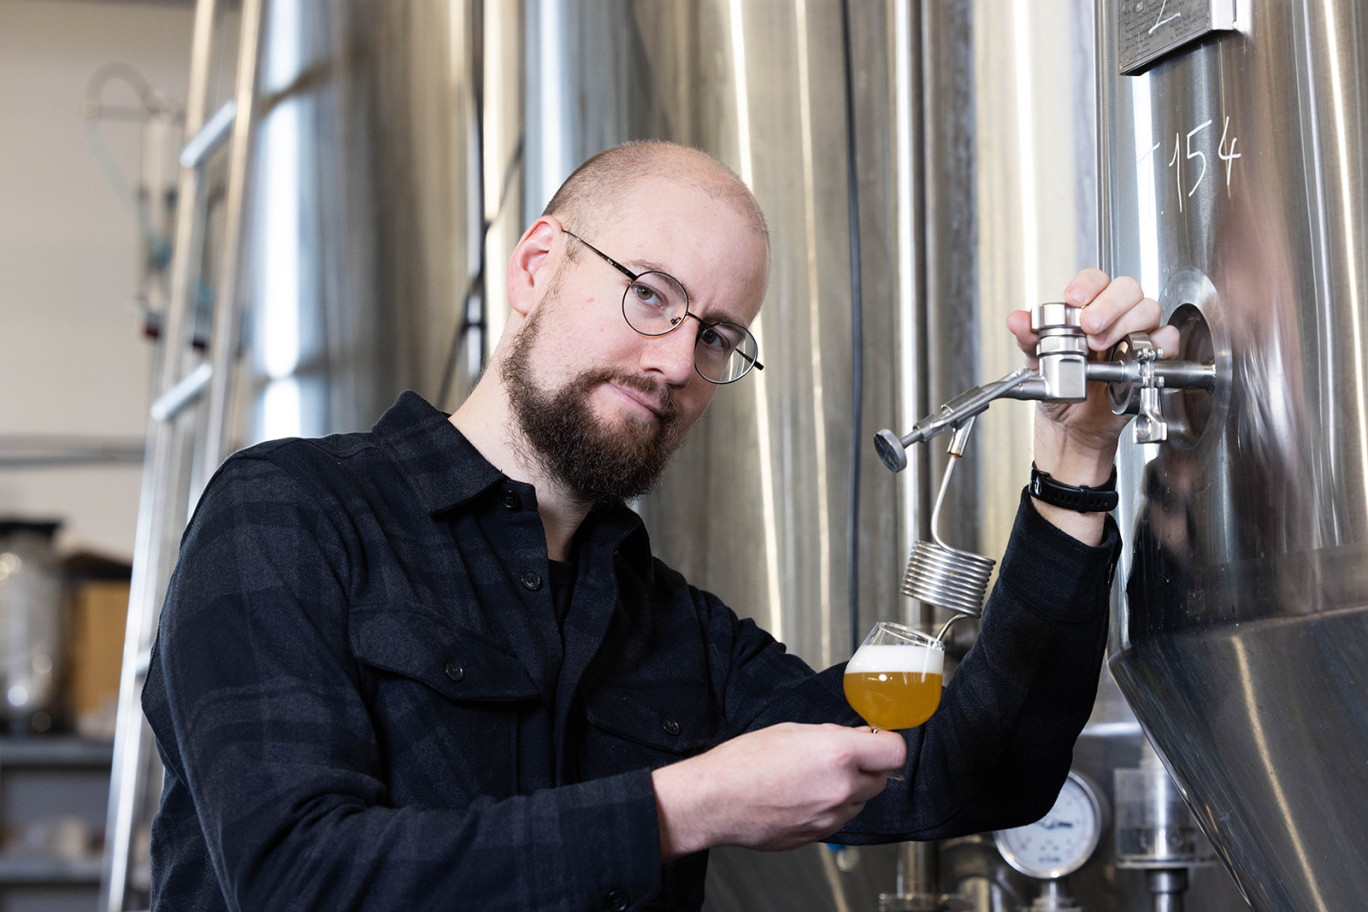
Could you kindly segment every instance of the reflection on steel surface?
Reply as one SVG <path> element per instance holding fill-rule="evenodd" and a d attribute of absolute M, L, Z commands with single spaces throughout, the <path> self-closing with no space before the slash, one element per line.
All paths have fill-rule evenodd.
<path fill-rule="evenodd" d="M 1242 4 L 1237 29 L 1178 50 L 1139 76 L 1117 76 L 1114 4 L 1098 3 L 1100 131 L 1102 136 L 1104 268 L 1142 276 L 1147 288 L 1160 288 L 1163 314 L 1182 329 L 1185 346 L 1210 352 L 1220 379 L 1207 406 L 1179 401 L 1181 432 L 1164 445 L 1121 448 L 1124 595 L 1111 625 L 1110 669 L 1221 856 L 1255 910 L 1335 910 L 1359 907 L 1368 891 L 1368 766 L 1368 680 L 1360 673 L 1368 659 L 1368 343 L 1368 252 L 1363 239 L 1365 109 L 1359 94 L 1367 79 L 1368 20 L 1351 0 Z"/>

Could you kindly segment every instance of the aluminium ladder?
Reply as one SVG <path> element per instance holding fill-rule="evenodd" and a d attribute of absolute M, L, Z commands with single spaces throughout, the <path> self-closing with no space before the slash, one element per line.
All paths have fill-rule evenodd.
<path fill-rule="evenodd" d="M 135 884 L 147 848 L 140 843 L 159 799 L 160 770 L 150 730 L 141 714 L 140 698 L 161 605 L 176 557 L 177 543 L 202 488 L 225 454 L 242 307 L 237 290 L 244 207 L 255 126 L 258 62 L 261 48 L 263 0 L 239 0 L 240 30 L 234 96 L 206 121 L 219 11 L 217 0 L 198 0 L 194 19 L 190 81 L 184 126 L 188 140 L 181 154 L 177 214 L 168 303 L 157 345 L 118 703 L 98 912 L 119 912 L 146 907 L 145 884 Z M 208 165 L 226 144 L 227 158 L 221 245 L 218 252 L 212 327 L 206 354 L 196 346 L 193 316 L 207 241 L 209 198 Z"/>

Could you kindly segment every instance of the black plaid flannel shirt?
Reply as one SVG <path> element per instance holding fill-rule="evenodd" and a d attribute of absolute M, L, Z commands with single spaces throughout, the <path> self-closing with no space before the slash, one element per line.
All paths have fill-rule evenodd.
<path fill-rule="evenodd" d="M 545 544 L 533 490 L 492 468 L 435 408 L 406 393 L 369 433 L 263 444 L 230 458 L 207 489 L 188 529 L 163 613 L 143 702 L 167 770 L 161 808 L 153 827 L 154 908 L 168 912 L 302 910 L 485 910 L 698 909 L 702 899 L 706 852 L 662 866 L 650 770 L 747 731 L 786 720 L 859 724 L 842 697 L 839 666 L 818 675 L 760 629 L 653 558 L 639 519 L 622 505 L 597 508 L 581 530 L 572 607 L 561 631 L 552 612 Z M 978 642 L 953 676 L 937 716 L 910 734 L 907 781 L 895 783 L 832 840 L 850 844 L 946 836 L 1029 822 L 1047 810 L 1069 767 L 1072 743 L 1089 716 L 1104 644 L 1106 603 L 1118 538 L 1111 524 L 1105 546 L 1087 549 L 1038 518 L 1025 497 Z"/>

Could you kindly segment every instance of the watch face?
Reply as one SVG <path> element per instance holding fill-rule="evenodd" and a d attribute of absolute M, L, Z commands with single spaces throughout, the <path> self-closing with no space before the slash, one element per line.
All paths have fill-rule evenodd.
<path fill-rule="evenodd" d="M 1076 774 L 1071 772 L 1052 808 L 1040 821 L 1021 827 L 998 831 L 995 835 L 996 845 L 1006 861 L 1017 870 L 1034 878 L 1052 879 L 1064 876 L 1075 871 L 1087 862 L 1099 844 L 1103 824 L 1100 802 L 1093 787 Z"/>

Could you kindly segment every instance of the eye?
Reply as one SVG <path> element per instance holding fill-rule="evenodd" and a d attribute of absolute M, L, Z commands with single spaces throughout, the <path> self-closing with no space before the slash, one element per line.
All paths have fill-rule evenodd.
<path fill-rule="evenodd" d="M 668 320 L 683 313 L 687 306 L 687 297 L 675 281 L 663 273 L 652 272 L 640 275 L 628 286 L 627 301 L 646 319 L 663 319 Z"/>
<path fill-rule="evenodd" d="M 744 337 L 744 330 L 734 324 L 726 323 L 719 323 L 703 327 L 699 335 L 698 343 L 704 346 L 710 351 L 722 356 L 728 356 L 739 347 Z"/>
<path fill-rule="evenodd" d="M 636 281 L 630 287 L 630 291 L 637 303 L 653 307 L 663 307 L 663 298 L 657 290 L 644 282 Z"/>

